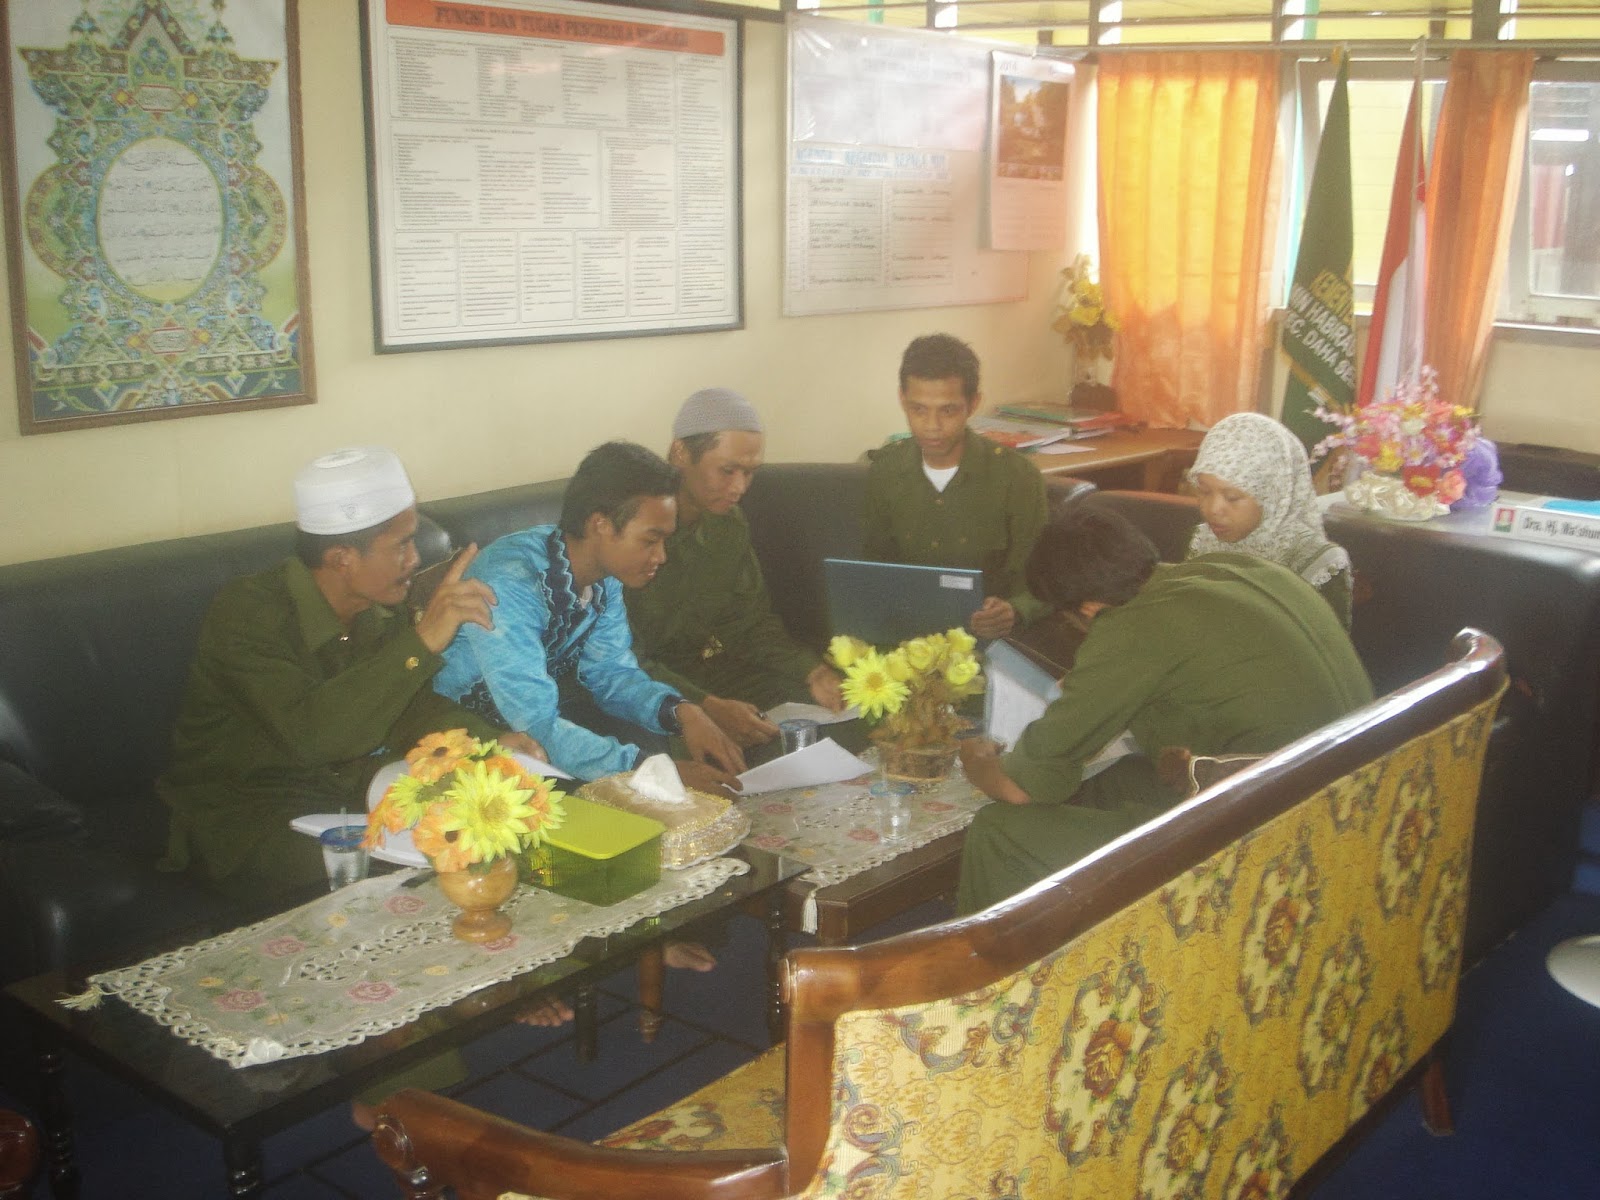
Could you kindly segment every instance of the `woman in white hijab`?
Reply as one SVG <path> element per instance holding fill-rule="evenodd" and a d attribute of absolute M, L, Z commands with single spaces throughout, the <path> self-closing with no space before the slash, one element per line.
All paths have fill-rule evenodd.
<path fill-rule="evenodd" d="M 1325 598 L 1348 630 L 1351 618 L 1352 574 L 1347 551 L 1326 538 L 1312 485 L 1307 456 L 1299 440 L 1279 422 L 1258 413 L 1238 413 L 1222 419 L 1206 434 L 1188 476 L 1196 491 L 1203 521 L 1193 535 L 1187 558 L 1218 552 L 1244 553 L 1276 562 L 1298 573 Z"/>

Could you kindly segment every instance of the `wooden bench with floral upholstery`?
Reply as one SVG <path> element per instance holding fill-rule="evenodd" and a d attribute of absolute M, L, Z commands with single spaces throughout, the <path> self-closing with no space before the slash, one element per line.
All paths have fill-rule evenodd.
<path fill-rule="evenodd" d="M 796 949 L 786 961 L 787 1043 L 679 1103 L 592 1146 L 526 1128 L 426 1092 L 403 1091 L 383 1104 L 374 1143 L 409 1197 L 525 1195 L 561 1200 L 606 1197 L 1279 1197 L 1399 1086 L 1424 1074 L 1424 1108 L 1433 1126 L 1449 1123 L 1435 1048 L 1454 1016 L 1474 812 L 1489 727 L 1505 685 L 1503 654 L 1494 639 L 1468 630 L 1455 639 L 1451 664 L 1274 754 L 1019 896 L 980 914 L 860 947 Z"/>

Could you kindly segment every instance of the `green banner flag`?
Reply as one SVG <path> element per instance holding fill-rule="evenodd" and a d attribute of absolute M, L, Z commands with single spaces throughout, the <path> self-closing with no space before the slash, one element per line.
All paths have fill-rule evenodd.
<path fill-rule="evenodd" d="M 1313 415 L 1318 405 L 1349 410 L 1354 400 L 1355 367 L 1351 273 L 1352 251 L 1352 214 L 1347 57 L 1341 54 L 1312 178 L 1282 337 L 1282 351 L 1288 358 L 1289 373 L 1281 413 L 1282 422 L 1310 449 L 1334 430 Z"/>

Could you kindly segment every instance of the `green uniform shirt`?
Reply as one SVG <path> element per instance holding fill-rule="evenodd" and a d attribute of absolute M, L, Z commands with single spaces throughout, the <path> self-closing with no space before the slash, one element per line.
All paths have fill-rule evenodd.
<path fill-rule="evenodd" d="M 1005 598 L 1016 609 L 1020 624 L 1031 623 L 1049 609 L 1026 589 L 1026 561 L 1047 519 L 1046 488 L 1038 468 L 1021 453 L 988 440 L 968 428 L 959 468 L 942 493 L 936 490 L 924 472 L 920 448 L 912 438 L 892 443 L 877 451 L 868 473 L 863 520 L 863 557 L 873 561 L 910 563 L 983 570 L 985 594 Z"/>
<path fill-rule="evenodd" d="M 168 868 L 198 867 L 211 883 L 230 891 L 247 886 L 293 885 L 321 877 L 320 854 L 314 840 L 288 830 L 292 816 L 346 809 L 364 820 L 366 783 L 380 761 L 372 754 L 386 747 L 396 758 L 429 732 L 461 727 L 482 738 L 498 732 L 428 686 L 444 660 L 426 647 L 405 614 L 374 606 L 357 617 L 347 636 L 309 571 L 297 558 L 272 569 L 232 581 L 220 591 L 206 616 L 174 734 L 172 764 L 156 785 L 172 812 Z"/>
<path fill-rule="evenodd" d="M 626 600 L 635 652 L 642 666 L 654 678 L 679 690 L 687 698 L 697 703 L 707 694 L 741 700 L 765 709 L 785 699 L 807 698 L 805 678 L 820 662 L 818 655 L 794 641 L 774 613 L 742 510 L 735 506 L 727 515 L 705 513 L 692 523 L 678 528 L 666 541 L 667 561 L 644 589 L 627 589 Z"/>
<path fill-rule="evenodd" d="M 1025 888 L 1155 817 L 1179 799 L 1158 777 L 1152 759 L 1166 747 L 1185 747 L 1197 754 L 1264 753 L 1281 747 L 1371 700 L 1371 685 L 1346 634 L 1328 604 L 1298 575 L 1267 560 L 1239 554 L 1212 554 L 1175 565 L 1158 565 L 1153 577 L 1133 600 L 1098 614 L 1063 683 L 1061 694 L 1001 761 L 1008 776 L 1030 795 L 1029 805 L 991 804 L 980 809 L 967 834 L 956 901 L 957 912 L 973 913 Z M 1084 783 L 1084 764 L 1124 730 L 1131 730 L 1144 753 L 1125 756 Z"/>
<path fill-rule="evenodd" d="M 1347 635 L 1329 605 L 1292 570 L 1242 554 L 1212 554 L 1180 564 L 1162 564 L 1133 601 L 1100 612 L 1062 684 L 1062 695 L 1025 732 L 1003 762 L 1007 775 L 1040 804 L 1063 803 L 1077 793 L 1085 763 L 1124 730 L 1131 731 L 1146 755 L 1153 757 L 1166 747 L 1185 747 L 1197 754 L 1268 753 L 1372 699 L 1371 685 Z"/>

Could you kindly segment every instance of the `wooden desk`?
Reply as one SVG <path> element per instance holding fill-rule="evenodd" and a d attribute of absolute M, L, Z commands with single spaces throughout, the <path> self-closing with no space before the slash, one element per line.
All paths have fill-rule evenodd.
<path fill-rule="evenodd" d="M 1203 434 L 1197 431 L 1165 429 L 1145 429 L 1137 431 L 1117 430 L 1072 444 L 1085 447 L 1084 451 L 1064 454 L 1035 453 L 1030 456 L 1042 473 L 1069 475 L 1090 479 L 1102 488 L 1132 488 L 1146 491 L 1177 492 L 1185 470 L 1194 462 Z"/>

